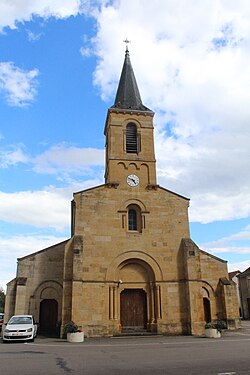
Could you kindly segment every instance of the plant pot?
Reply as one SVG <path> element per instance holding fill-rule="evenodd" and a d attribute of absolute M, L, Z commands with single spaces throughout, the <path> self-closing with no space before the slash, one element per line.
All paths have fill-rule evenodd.
<path fill-rule="evenodd" d="M 85 341 L 84 340 L 84 332 L 76 332 L 72 333 L 67 333 L 67 341 L 71 343 L 76 343 Z"/>
<path fill-rule="evenodd" d="M 219 338 L 221 337 L 221 333 L 215 328 L 209 328 L 205 329 L 205 336 L 209 338 Z"/>

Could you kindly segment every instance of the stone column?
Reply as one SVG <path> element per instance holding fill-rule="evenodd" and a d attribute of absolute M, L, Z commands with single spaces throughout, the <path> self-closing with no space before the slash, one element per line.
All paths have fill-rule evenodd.
<path fill-rule="evenodd" d="M 111 285 L 109 288 L 109 319 L 112 320 L 113 318 L 113 306 L 114 308 L 113 301 L 113 288 Z"/>
<path fill-rule="evenodd" d="M 150 307 L 151 315 L 150 324 L 155 323 L 155 287 L 153 283 L 150 283 Z"/>
<path fill-rule="evenodd" d="M 113 319 L 117 320 L 118 319 L 117 312 L 117 286 L 114 286 L 113 289 Z"/>
<path fill-rule="evenodd" d="M 117 286 L 110 286 L 109 289 L 109 319 L 112 320 L 117 320 Z"/>
<path fill-rule="evenodd" d="M 161 311 L 161 297 L 160 286 L 158 285 L 156 285 L 156 306 L 158 307 L 156 307 L 157 321 L 159 318 L 160 320 L 162 316 Z"/>

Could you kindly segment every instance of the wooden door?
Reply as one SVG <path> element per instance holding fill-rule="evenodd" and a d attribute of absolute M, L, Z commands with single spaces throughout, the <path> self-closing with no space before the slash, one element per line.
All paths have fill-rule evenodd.
<path fill-rule="evenodd" d="M 58 305 L 57 301 L 53 299 L 44 299 L 40 304 L 40 311 L 39 326 L 39 330 L 41 333 L 50 334 L 56 334 L 57 328 Z"/>
<path fill-rule="evenodd" d="M 129 330 L 142 330 L 146 329 L 147 319 L 147 304 L 146 293 L 141 289 L 126 289 L 120 293 L 120 314 L 122 330 L 124 331 Z"/>
<path fill-rule="evenodd" d="M 208 298 L 204 297 L 203 299 L 204 315 L 204 319 L 206 323 L 212 322 L 211 321 L 211 313 L 210 302 Z"/>

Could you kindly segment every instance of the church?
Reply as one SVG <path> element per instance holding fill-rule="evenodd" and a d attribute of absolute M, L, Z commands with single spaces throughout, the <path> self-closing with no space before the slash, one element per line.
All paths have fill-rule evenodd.
<path fill-rule="evenodd" d="M 229 329 L 236 329 L 239 324 L 239 317 L 235 285 L 228 277 L 227 262 L 200 249 L 190 238 L 188 213 L 189 199 L 157 184 L 153 121 L 154 112 L 143 104 L 133 70 L 127 47 L 114 105 L 108 109 L 104 131 L 106 142 L 105 179 L 102 185 L 74 193 L 71 208 L 71 238 L 47 248 L 18 259 L 16 278 L 8 283 L 5 309 L 6 319 L 15 314 L 32 314 L 39 324 L 40 332 L 51 334 L 58 332 L 62 335 L 64 325 L 71 320 L 83 328 L 86 337 L 112 336 L 129 333 L 149 333 L 172 335 L 203 335 L 206 322 L 223 320 Z"/>

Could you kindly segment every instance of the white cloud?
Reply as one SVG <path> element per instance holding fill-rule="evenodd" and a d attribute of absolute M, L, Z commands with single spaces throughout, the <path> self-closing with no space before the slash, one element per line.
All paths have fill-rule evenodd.
<path fill-rule="evenodd" d="M 93 50 L 89 47 L 81 47 L 80 50 L 81 55 L 84 57 L 88 57 L 92 56 L 93 52 Z"/>
<path fill-rule="evenodd" d="M 221 238 L 220 240 L 216 241 L 216 244 L 217 246 L 226 244 L 227 243 L 238 241 L 245 241 L 250 239 L 250 226 L 248 225 L 237 233 L 233 233 L 233 234 L 227 237 Z"/>
<path fill-rule="evenodd" d="M 34 99 L 37 93 L 36 86 L 37 88 L 37 82 L 36 78 L 39 74 L 37 69 L 33 69 L 29 71 L 22 70 L 18 67 L 12 62 L 0 62 L 0 90 L 4 94 L 6 98 L 8 103 L 13 106 L 17 106 L 21 107 L 29 105 Z"/>
<path fill-rule="evenodd" d="M 1 252 L 0 257 L 1 261 L 0 286 L 5 289 L 6 284 L 16 276 L 16 262 L 17 258 L 25 256 L 32 253 L 43 249 L 65 240 L 67 238 L 62 236 L 60 237 L 48 235 L 41 235 L 33 234 L 25 235 L 7 236 L 3 236 L 0 232 L 0 244 Z"/>
<path fill-rule="evenodd" d="M 243 271 L 250 266 L 250 260 L 241 261 L 239 262 L 235 262 L 235 259 L 239 259 L 247 255 L 250 255 L 250 248 L 249 244 L 250 234 L 250 227 L 249 225 L 241 229 L 238 233 L 234 233 L 229 236 L 221 238 L 217 240 L 206 243 L 199 244 L 200 248 L 222 258 L 226 257 L 231 259 L 228 265 L 229 271 L 237 270 L 238 269 Z"/>
<path fill-rule="evenodd" d="M 210 189 L 215 192 L 211 193 L 202 192 L 199 194 L 197 193 L 193 194 L 190 205 L 190 212 L 189 210 L 190 221 L 194 222 L 207 223 L 215 221 L 240 219 L 248 217 L 250 213 L 250 193 L 249 189 L 243 189 L 239 191 L 234 192 L 230 191 L 226 191 L 227 189 L 225 184 L 225 194 L 219 190 L 216 193 L 216 186 Z"/>
<path fill-rule="evenodd" d="M 25 191 L 13 193 L 8 193 L 0 192 L 0 220 L 6 221 L 12 223 L 19 223 L 33 226 L 39 228 L 52 228 L 58 231 L 63 231 L 70 226 L 70 199 L 68 191 L 61 189 L 55 189 L 51 188 L 38 191 Z"/>
<path fill-rule="evenodd" d="M 81 182 L 71 182 L 71 185 L 64 189 L 52 188 L 52 187 L 39 191 L 27 191 L 12 193 L 8 193 L 0 192 L 0 221 L 15 224 L 18 229 L 18 224 L 27 225 L 29 229 L 23 227 L 22 231 L 27 234 L 21 235 L 9 236 L 0 232 L 0 262 L 3 266 L 0 275 L 0 286 L 5 288 L 5 284 L 15 277 L 16 267 L 16 259 L 45 248 L 62 241 L 70 237 L 70 220 L 71 216 L 70 211 L 71 210 L 70 203 L 74 191 L 80 191 L 97 185 L 101 182 L 97 180 L 89 180 Z M 45 234 L 41 235 L 34 232 L 34 228 L 40 228 Z M 52 235 L 48 234 L 52 229 L 62 235 Z"/>
<path fill-rule="evenodd" d="M 61 145 L 55 145 L 41 154 L 34 158 L 33 162 L 34 166 L 34 171 L 41 173 L 57 174 L 61 173 L 76 174 L 74 173 L 82 174 L 90 172 L 90 169 L 96 166 L 104 167 L 104 150 L 91 148 L 79 148 L 71 146 Z"/>
<path fill-rule="evenodd" d="M 238 262 L 232 262 L 228 263 L 228 271 L 230 272 L 238 270 L 242 272 L 246 270 L 246 269 L 250 267 L 250 258 L 249 260 Z"/>
<path fill-rule="evenodd" d="M 43 33 L 34 33 L 30 30 L 27 29 L 28 40 L 32 42 L 36 42 L 36 41 L 40 40 L 40 38 L 45 34 Z"/>
<path fill-rule="evenodd" d="M 246 254 L 250 254 L 250 247 L 221 247 L 215 248 L 217 247 L 212 247 L 207 250 L 213 254 L 226 254 L 224 253 L 230 254 L 242 254 L 240 255 Z"/>
<path fill-rule="evenodd" d="M 27 163 L 29 159 L 27 155 L 24 153 L 23 149 L 23 145 L 17 145 L 7 149 L 1 149 L 0 147 L 0 168 L 7 168 L 11 166 L 15 165 L 19 163 Z"/>
<path fill-rule="evenodd" d="M 225 238 L 228 240 L 238 240 L 236 241 L 243 240 L 249 240 L 250 238 L 250 225 L 247 226 L 240 231 L 239 233 L 233 234 L 229 237 Z"/>
<path fill-rule="evenodd" d="M 60 180 L 71 185 L 75 183 L 74 179 L 82 177 L 88 182 L 88 178 L 94 178 L 96 183 L 100 184 L 103 183 L 104 153 L 104 149 L 84 148 L 75 147 L 64 143 L 63 144 L 53 145 L 42 153 L 34 156 L 28 155 L 25 151 L 25 146 L 22 144 L 11 145 L 0 148 L 0 168 L 8 168 L 16 165 L 19 163 L 26 164 L 30 170 L 24 172 L 27 173 L 32 171 L 40 174 L 55 175 Z"/>
<path fill-rule="evenodd" d="M 202 244 L 201 246 L 207 248 L 212 248 L 218 251 L 225 252 L 236 252 L 235 250 L 235 246 L 232 244 L 239 243 L 242 241 L 246 241 L 250 239 L 250 225 L 245 226 L 247 227 L 242 228 L 239 232 L 235 233 L 232 233 L 230 236 L 224 237 L 212 242 Z M 237 247 L 238 250 L 239 248 L 239 252 L 246 253 L 250 252 L 250 247 Z"/>
<path fill-rule="evenodd" d="M 95 175 L 93 179 L 82 181 L 75 181 L 69 178 L 67 181 L 69 185 L 65 188 L 56 188 L 51 186 L 38 191 L 23 191 L 11 193 L 8 193 L 0 191 L 0 220 L 5 222 L 26 225 L 35 228 L 43 228 L 47 230 L 53 229 L 58 232 L 64 233 L 65 231 L 69 233 L 71 214 L 71 201 L 73 197 L 73 192 L 81 191 L 101 184 L 101 182 Z"/>
<path fill-rule="evenodd" d="M 79 0 L 36 0 L 1 0 L 0 5 L 0 31 L 5 27 L 9 27 L 13 29 L 17 27 L 17 23 L 20 22 L 30 21 L 34 16 L 38 16 L 46 19 L 50 17 L 60 18 L 64 18 L 76 15 L 80 11 L 82 11 L 86 8 L 85 1 Z"/>
<path fill-rule="evenodd" d="M 155 121 L 156 135 L 156 151 L 159 181 L 163 186 L 191 198 L 190 219 L 194 221 L 206 222 L 250 216 L 250 173 L 248 173 L 250 156 L 249 140 L 250 96 L 250 3 L 243 0 L 237 2 L 220 0 L 205 0 L 201 2 L 181 0 L 177 3 L 170 0 L 160 0 L 145 3 L 140 0 L 122 0 L 104 5 L 96 15 L 98 26 L 97 36 L 93 40 L 96 54 L 99 58 L 93 81 L 100 89 L 103 100 L 113 98 L 120 74 L 123 57 L 122 50 L 126 49 L 121 43 L 126 37 L 131 40 L 129 47 L 131 59 L 144 104 L 156 111 Z M 129 18 L 124 16 L 129 8 Z"/>

